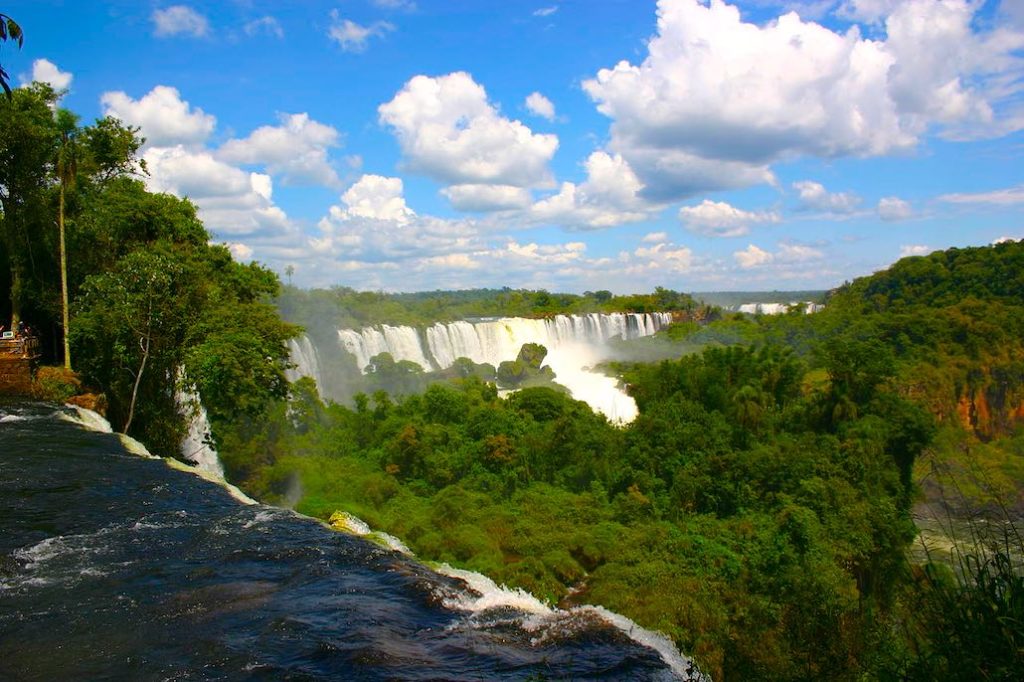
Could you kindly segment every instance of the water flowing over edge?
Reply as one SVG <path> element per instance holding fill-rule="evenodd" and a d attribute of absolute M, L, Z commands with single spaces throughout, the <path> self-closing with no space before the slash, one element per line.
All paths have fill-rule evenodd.
<path fill-rule="evenodd" d="M 150 453 L 144 444 L 125 434 L 118 433 L 117 436 L 125 450 L 134 455 L 149 459 L 162 460 L 168 467 L 191 473 L 207 481 L 224 487 L 235 500 L 247 505 L 255 505 L 259 503 L 249 497 L 236 486 L 228 483 L 222 475 L 199 466 L 190 466 L 172 458 L 161 458 Z M 76 416 L 72 416 L 65 412 L 58 412 L 58 418 L 77 424 L 90 431 L 112 434 L 113 430 L 109 422 L 103 417 L 95 412 L 79 406 L 68 404 L 65 409 L 73 411 Z"/>
<path fill-rule="evenodd" d="M 730 309 L 738 312 L 755 315 L 776 315 L 785 314 L 789 312 L 797 306 L 803 305 L 805 314 L 810 314 L 818 312 L 824 309 L 824 304 L 816 303 L 808 301 L 802 302 L 794 301 L 789 303 L 747 303 L 736 306 Z"/>
<path fill-rule="evenodd" d="M 211 427 L 206 410 L 194 386 L 189 383 L 182 368 L 178 370 L 176 400 L 179 411 L 188 420 L 189 428 L 178 449 L 183 458 L 194 463 L 196 467 L 220 479 L 224 479 L 224 471 L 217 452 L 212 446 Z"/>
<path fill-rule="evenodd" d="M 633 641 L 656 652 L 679 680 L 711 680 L 696 668 L 692 661 L 678 650 L 669 638 L 662 634 L 642 628 L 630 619 L 600 606 L 586 605 L 563 609 L 551 606 L 524 590 L 497 584 L 485 575 L 441 564 L 428 564 L 436 573 L 460 580 L 469 588 L 469 593 L 439 589 L 438 597 L 447 608 L 474 615 L 495 609 L 509 609 L 525 614 L 519 623 L 524 630 L 539 633 L 534 643 L 539 643 L 561 624 L 569 626 L 578 618 L 596 618 L 615 627 Z M 142 443 L 124 434 L 116 434 L 124 448 L 132 455 L 162 461 L 171 468 L 190 473 L 227 490 L 236 501 L 246 505 L 260 504 L 225 479 L 199 467 L 189 466 L 175 459 L 153 456 Z M 415 558 L 414 554 L 399 539 L 384 532 L 372 530 L 364 521 L 346 512 L 338 512 L 327 526 L 335 530 L 364 538 L 390 550 Z M 102 433 L 113 433 L 110 423 L 96 412 L 75 405 L 65 405 L 65 411 L 57 411 L 58 418 L 78 425 L 87 430 Z M 305 517 L 314 522 L 323 523 L 317 519 Z"/>
<path fill-rule="evenodd" d="M 387 351 L 397 361 L 412 361 L 428 371 L 448 369 L 459 357 L 466 357 L 476 363 L 497 366 L 503 361 L 515 359 L 524 343 L 540 343 L 549 351 L 545 362 L 555 373 L 557 382 L 568 388 L 575 398 L 586 402 L 613 422 L 626 424 L 637 416 L 636 403 L 619 386 L 617 380 L 589 369 L 610 357 L 606 344 L 613 338 L 632 339 L 650 336 L 672 323 L 672 313 L 593 313 L 582 315 L 561 315 L 540 319 L 510 317 L 472 321 L 440 322 L 422 328 L 382 324 L 359 329 L 337 329 L 337 342 L 341 350 L 354 358 L 357 367 L 363 372 L 373 356 Z M 313 378 L 324 396 L 322 355 L 307 335 L 288 342 L 294 368 L 289 370 L 288 377 L 292 382 L 302 376 Z"/>

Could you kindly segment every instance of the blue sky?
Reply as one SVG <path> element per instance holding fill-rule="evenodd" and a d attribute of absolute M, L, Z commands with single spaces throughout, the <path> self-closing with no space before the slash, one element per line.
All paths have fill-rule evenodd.
<path fill-rule="evenodd" d="M 62 103 L 88 120 L 111 114 L 143 130 L 149 187 L 193 199 L 210 231 L 241 259 L 256 259 L 282 273 L 292 265 L 296 285 L 396 290 L 501 286 L 580 290 L 647 291 L 659 285 L 687 291 L 826 288 L 886 266 L 901 256 L 1024 236 L 1024 1 L 842 0 L 724 2 L 688 0 L 457 1 L 339 0 L 332 2 L 91 2 L 36 0 L 4 6 L 26 31 L 24 48 L 0 47 L 0 60 L 19 83 L 42 79 L 67 90 Z"/>

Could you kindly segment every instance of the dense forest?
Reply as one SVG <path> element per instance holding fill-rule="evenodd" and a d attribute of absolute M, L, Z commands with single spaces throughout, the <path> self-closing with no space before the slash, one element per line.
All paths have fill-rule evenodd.
<path fill-rule="evenodd" d="M 42 374 L 41 395 L 61 401 L 84 386 L 105 394 L 113 427 L 139 437 L 157 454 L 175 455 L 189 417 L 178 396 L 194 388 L 207 410 L 229 479 L 256 497 L 325 519 L 346 511 L 402 539 L 423 559 L 469 568 L 559 604 L 598 603 L 668 635 L 716 679 L 1014 679 L 1024 664 L 1024 583 L 1016 522 L 1022 510 L 1024 390 L 1024 242 L 1012 242 L 909 258 L 829 293 L 824 312 L 771 317 L 724 314 L 668 289 L 623 298 L 602 290 L 578 296 L 516 290 L 388 295 L 342 289 L 307 292 L 281 286 L 276 275 L 258 264 L 240 265 L 204 229 L 191 202 L 146 191 L 138 131 L 109 118 L 82 126 L 48 86 L 36 84 L 0 99 L 0 277 L 2 318 L 27 321 L 44 338 L 47 360 L 75 370 Z M 655 337 L 619 343 L 621 360 L 606 367 L 624 380 L 641 413 L 631 425 L 618 427 L 559 389 L 541 366 L 544 348 L 527 347 L 505 375 L 521 388 L 505 398 L 470 365 L 418 379 L 398 396 L 381 391 L 356 396 L 351 407 L 323 401 L 310 378 L 287 383 L 287 340 L 302 330 L 281 320 L 278 310 L 312 334 L 379 322 L 410 324 L 475 317 L 609 311 L 681 310 L 680 321 Z M 911 513 L 923 501 L 958 518 L 978 509 L 1005 532 L 1001 549 L 971 548 L 923 563 L 907 557 L 918 531 Z M 374 372 L 401 371 L 383 362 Z"/>
<path fill-rule="evenodd" d="M 144 440 L 154 452 L 175 456 L 189 417 L 176 398 L 180 390 L 195 389 L 214 421 L 263 410 L 271 399 L 282 399 L 288 391 L 284 373 L 288 357 L 285 341 L 298 329 L 281 321 L 269 300 L 280 290 L 276 274 L 258 265 L 235 263 L 226 247 L 214 244 L 189 201 L 147 191 L 142 181 L 147 169 L 136 156 L 143 142 L 137 131 L 110 117 L 83 127 L 73 113 L 59 107 L 59 92 L 37 82 L 0 99 L 0 289 L 8 293 L 0 303 L 0 317 L 14 325 L 23 320 L 42 337 L 47 359 L 80 373 L 45 372 L 40 383 L 41 395 L 59 400 L 73 394 L 82 382 L 105 395 L 114 427 Z M 69 328 L 63 328 L 62 283 L 66 281 Z M 71 352 L 63 352 L 65 335 Z"/>
<path fill-rule="evenodd" d="M 1020 548 L 993 556 L 964 549 L 957 575 L 942 561 L 922 567 L 907 560 L 907 552 L 917 533 L 910 511 L 922 494 L 922 462 L 945 465 L 926 493 L 946 502 L 943 483 L 977 487 L 973 502 L 992 500 L 991 473 L 1004 473 L 999 506 L 1014 521 L 1020 508 L 1021 419 L 1024 383 L 1024 243 L 1006 243 L 987 248 L 952 250 L 903 260 L 886 271 L 832 291 L 824 313 L 775 316 L 728 315 L 709 323 L 681 322 L 654 338 L 622 343 L 676 355 L 659 363 L 614 363 L 640 407 L 640 417 L 626 428 L 615 427 L 573 398 L 545 387 L 527 388 L 504 399 L 478 377 L 453 377 L 399 400 L 383 392 L 356 398 L 354 409 L 322 403 L 312 382 L 303 378 L 268 418 L 241 421 L 220 440 L 227 471 L 249 491 L 327 520 L 340 510 L 404 539 L 419 556 L 470 568 L 558 603 L 598 603 L 668 634 L 717 679 L 911 678 L 1011 679 L 1021 663 L 1022 584 L 1018 565 Z M 976 472 L 977 461 L 964 453 L 988 452 L 984 482 L 962 476 Z"/>
<path fill-rule="evenodd" d="M 650 312 L 679 311 L 701 320 L 715 313 L 711 306 L 701 304 L 689 295 L 661 287 L 649 294 L 615 295 L 608 291 L 585 292 L 581 295 L 511 288 L 407 293 L 391 293 L 354 290 L 346 287 L 306 290 L 285 286 L 276 301 L 283 317 L 303 326 L 309 334 L 319 337 L 333 337 L 338 329 L 347 328 L 357 329 L 375 324 L 425 326 L 440 322 L 493 317 L 548 317 L 558 314 L 576 314 L 602 312 Z"/>

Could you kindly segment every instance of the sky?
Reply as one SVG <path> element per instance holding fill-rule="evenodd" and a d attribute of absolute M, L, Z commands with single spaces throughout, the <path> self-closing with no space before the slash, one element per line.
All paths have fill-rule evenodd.
<path fill-rule="evenodd" d="M 1024 0 L 706 0 L 335 0 L 331 2 L 21 0 L 3 6 L 25 31 L 25 46 L 0 45 L 0 62 L 18 84 L 40 79 L 66 91 L 60 104 L 82 116 L 83 124 L 110 115 L 142 130 L 148 187 L 192 200 L 216 242 L 226 243 L 238 259 L 260 261 L 297 286 L 404 291 L 506 286 L 568 292 L 605 289 L 627 294 L 663 286 L 682 291 L 826 289 L 886 267 L 903 256 L 1024 237 Z"/>

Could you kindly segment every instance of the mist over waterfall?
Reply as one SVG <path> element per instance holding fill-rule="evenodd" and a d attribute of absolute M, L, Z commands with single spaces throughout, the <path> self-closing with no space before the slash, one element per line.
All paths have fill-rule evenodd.
<path fill-rule="evenodd" d="M 613 338 L 632 339 L 652 335 L 672 322 L 672 313 L 595 313 L 582 315 L 559 315 L 544 319 L 517 318 L 513 317 L 436 323 L 427 327 L 377 325 L 360 329 L 338 329 L 335 343 L 323 340 L 316 343 L 307 336 L 290 342 L 291 358 L 296 367 L 289 374 L 289 380 L 306 375 L 316 380 L 322 395 L 337 399 L 347 398 L 344 373 L 326 368 L 330 358 L 337 358 L 335 364 L 347 364 L 363 374 L 373 357 L 386 351 L 397 361 L 411 361 L 427 371 L 448 369 L 459 358 L 468 358 L 476 363 L 498 366 L 502 361 L 515 359 L 524 343 L 540 343 L 549 350 L 545 364 L 554 370 L 558 382 L 570 390 L 577 399 L 583 400 L 612 420 L 624 423 L 631 421 L 637 414 L 635 402 L 619 388 L 616 379 L 588 370 L 611 355 L 606 343 Z"/>
<path fill-rule="evenodd" d="M 787 313 L 802 305 L 805 313 L 810 314 L 817 312 L 824 309 L 824 305 L 810 301 L 795 301 L 788 303 L 745 303 L 734 307 L 735 311 L 748 314 L 761 315 L 777 315 Z"/>
<path fill-rule="evenodd" d="M 289 339 L 287 343 L 290 353 L 291 360 L 295 367 L 287 369 L 285 374 L 288 381 L 293 382 L 304 376 L 312 378 L 321 387 L 323 382 L 318 354 L 309 337 L 304 336 L 297 339 Z"/>

